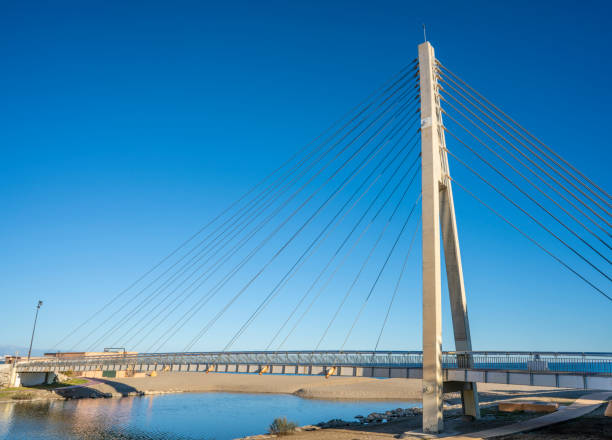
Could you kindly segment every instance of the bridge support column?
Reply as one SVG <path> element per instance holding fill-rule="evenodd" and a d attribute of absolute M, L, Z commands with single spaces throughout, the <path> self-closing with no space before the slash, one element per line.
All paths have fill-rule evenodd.
<path fill-rule="evenodd" d="M 8 387 L 17 387 L 21 386 L 20 376 L 17 372 L 17 366 L 15 362 L 13 365 L 12 363 L 9 370 L 8 381 Z"/>
<path fill-rule="evenodd" d="M 445 142 L 436 76 L 436 67 L 434 50 L 430 43 L 426 42 L 418 46 L 420 85 L 421 111 L 422 210 L 422 247 L 423 317 L 423 432 L 435 433 L 443 430 L 442 324 L 441 307 L 441 235 L 442 240 L 452 315 L 456 351 L 472 351 L 459 245 L 448 162 L 445 147 Z M 464 414 L 476 418 L 480 416 L 476 383 L 467 383 L 460 388 Z M 467 354 L 457 360 L 463 364 L 462 368 L 472 368 L 472 358 Z"/>
<path fill-rule="evenodd" d="M 452 189 L 448 175 L 448 165 L 446 161 L 446 167 L 446 183 L 441 191 L 440 202 L 442 237 L 444 251 L 448 289 L 449 293 L 456 351 L 472 352 L 472 348 L 461 260 L 455 215 Z M 461 391 L 463 414 L 476 418 L 480 418 L 479 402 L 476 382 L 470 382 Z M 471 355 L 458 355 L 458 361 L 461 368 L 473 368 L 473 362 Z M 446 159 L 445 151 L 442 158 Z"/>
<path fill-rule="evenodd" d="M 426 42 L 418 46 L 420 79 L 421 119 L 422 202 L 422 248 L 423 330 L 423 432 L 436 433 L 443 429 L 443 390 L 442 363 L 441 290 L 439 195 L 441 180 L 440 154 L 441 150 L 441 138 L 438 130 L 440 125 L 435 90 L 434 50 L 430 43 Z"/>

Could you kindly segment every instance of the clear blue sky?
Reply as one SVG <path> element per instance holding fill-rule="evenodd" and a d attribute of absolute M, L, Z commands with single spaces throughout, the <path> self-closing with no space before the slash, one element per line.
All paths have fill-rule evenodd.
<path fill-rule="evenodd" d="M 0 344 L 28 345 L 36 300 L 43 299 L 35 347 L 47 348 L 149 267 L 394 73 L 416 57 L 416 45 L 423 40 L 422 22 L 440 60 L 530 129 L 608 191 L 612 188 L 609 128 L 610 123 L 612 34 L 608 1 L 493 2 L 489 1 L 437 2 L 380 1 L 376 2 L 200 2 L 4 1 L 0 15 L 0 197 L 0 294 L 3 309 Z M 474 349 L 611 350 L 612 305 L 466 197 L 456 193 Z M 420 349 L 420 296 L 417 279 L 407 280 L 393 311 L 381 348 Z M 280 299 L 268 316 L 241 339 L 238 348 L 261 348 L 261 338 L 288 308 Z M 349 348 L 371 349 L 383 314 L 383 305 L 357 328 Z M 217 338 L 194 347 L 198 349 L 220 348 L 251 303 L 243 304 L 214 331 Z M 290 348 L 312 348 L 323 324 L 316 316 L 293 340 Z M 445 296 L 444 348 L 453 349 L 448 302 Z M 180 350 L 192 335 L 185 331 L 165 349 Z M 609 292 L 611 283 L 599 281 Z"/>

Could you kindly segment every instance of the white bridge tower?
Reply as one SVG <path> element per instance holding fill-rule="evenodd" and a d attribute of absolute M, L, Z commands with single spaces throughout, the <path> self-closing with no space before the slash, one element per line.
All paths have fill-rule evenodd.
<path fill-rule="evenodd" d="M 421 108 L 422 214 L 423 340 L 423 431 L 433 433 L 443 430 L 443 391 L 461 391 L 464 414 L 476 418 L 480 416 L 476 382 L 444 382 L 442 364 L 441 270 L 441 240 L 443 246 L 455 341 L 455 350 L 468 352 L 472 350 L 457 228 L 441 113 L 434 50 L 429 41 L 418 46 Z M 465 364 L 462 368 L 468 368 L 472 362 L 469 354 L 457 358 Z"/>

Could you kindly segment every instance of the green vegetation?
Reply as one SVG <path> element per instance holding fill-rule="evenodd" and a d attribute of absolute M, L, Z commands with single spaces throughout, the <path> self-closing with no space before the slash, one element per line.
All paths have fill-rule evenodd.
<path fill-rule="evenodd" d="M 292 434 L 294 433 L 297 426 L 296 423 L 287 421 L 288 420 L 284 417 L 280 418 L 276 418 L 270 426 L 268 431 L 272 434 L 275 434 L 280 436 Z"/>
<path fill-rule="evenodd" d="M 75 378 L 67 381 L 63 382 L 64 385 L 78 385 L 83 384 L 88 382 L 88 380 L 87 379 L 79 378 Z"/>
<path fill-rule="evenodd" d="M 79 378 L 74 378 L 59 382 L 55 382 L 51 384 L 45 384 L 32 386 L 27 388 L 42 389 L 53 389 L 58 388 L 75 385 L 79 385 L 87 383 L 87 379 Z"/>
<path fill-rule="evenodd" d="M 13 395 L 11 397 L 12 400 L 29 400 L 33 398 L 35 396 L 31 393 L 25 392 L 21 393 L 13 393 Z"/>
<path fill-rule="evenodd" d="M 28 400 L 41 395 L 40 393 L 36 393 L 37 390 L 41 390 L 50 391 L 59 388 L 75 385 L 81 385 L 87 383 L 88 379 L 78 378 L 75 377 L 61 382 L 56 382 L 52 384 L 48 384 L 29 386 L 0 388 L 0 399 L 21 400 Z"/>
<path fill-rule="evenodd" d="M 23 400 L 28 400 L 33 398 L 34 394 L 30 392 L 27 392 L 27 388 L 15 387 L 10 388 L 0 388 L 0 399 Z"/>

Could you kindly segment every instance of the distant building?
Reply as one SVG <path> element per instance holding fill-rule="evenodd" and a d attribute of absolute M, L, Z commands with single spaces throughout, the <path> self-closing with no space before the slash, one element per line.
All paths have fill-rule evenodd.
<path fill-rule="evenodd" d="M 139 352 L 131 351 L 105 351 L 103 352 L 64 352 L 44 353 L 44 357 L 51 357 L 64 359 L 88 357 L 116 356 L 119 355 L 135 355 Z"/>

